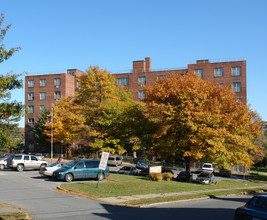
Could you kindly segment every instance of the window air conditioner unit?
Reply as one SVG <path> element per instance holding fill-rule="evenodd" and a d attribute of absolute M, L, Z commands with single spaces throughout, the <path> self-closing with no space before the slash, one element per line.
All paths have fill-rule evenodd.
<path fill-rule="evenodd" d="M 58 85 L 56 85 L 55 88 L 58 89 L 61 87 Z"/>

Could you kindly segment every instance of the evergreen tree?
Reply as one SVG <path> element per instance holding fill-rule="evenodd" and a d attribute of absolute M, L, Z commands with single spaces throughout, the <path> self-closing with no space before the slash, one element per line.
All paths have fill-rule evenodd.
<path fill-rule="evenodd" d="M 45 124 L 47 120 L 48 116 L 50 113 L 46 108 L 45 109 L 38 118 L 38 119 L 34 127 L 33 128 L 34 137 L 35 143 L 38 147 L 41 153 L 42 152 L 49 152 L 50 146 L 49 140 L 49 138 L 44 132 L 45 128 Z"/>

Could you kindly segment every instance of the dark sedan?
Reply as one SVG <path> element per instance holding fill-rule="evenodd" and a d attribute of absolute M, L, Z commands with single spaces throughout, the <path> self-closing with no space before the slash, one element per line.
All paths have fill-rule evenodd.
<path fill-rule="evenodd" d="M 181 171 L 178 175 L 176 179 L 178 181 L 182 182 L 186 182 L 186 171 Z M 190 181 L 192 181 L 193 176 L 194 175 L 190 174 Z"/>
<path fill-rule="evenodd" d="M 267 218 L 267 195 L 256 195 L 245 204 L 245 206 L 241 207 L 236 209 L 234 220 L 245 220 L 249 219 L 254 220 L 266 220 Z"/>

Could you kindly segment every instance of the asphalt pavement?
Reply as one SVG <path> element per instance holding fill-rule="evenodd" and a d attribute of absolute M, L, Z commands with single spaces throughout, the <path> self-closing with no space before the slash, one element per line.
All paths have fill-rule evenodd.
<path fill-rule="evenodd" d="M 53 181 L 47 178 L 44 178 L 39 175 L 38 171 L 27 171 L 19 172 L 8 170 L 0 170 L 0 203 L 7 203 L 21 208 L 29 212 L 34 219 L 107 219 L 105 218 L 114 219 L 124 219 L 130 212 L 132 216 L 142 216 L 142 212 L 146 217 L 145 219 L 150 216 L 154 216 L 154 219 L 160 219 L 157 217 L 166 215 L 167 209 L 159 209 L 161 210 L 150 208 L 146 211 L 135 208 L 129 208 L 116 206 L 120 204 L 115 202 L 109 202 L 116 205 L 107 204 L 108 201 L 95 201 L 76 196 L 69 195 L 55 190 L 55 188 L 65 182 L 57 181 Z M 121 167 L 110 167 L 111 172 L 115 172 Z M 97 181 L 91 180 L 81 181 L 81 183 L 88 182 L 95 182 L 97 185 Z M 153 213 L 158 213 L 158 215 L 151 214 Z"/>

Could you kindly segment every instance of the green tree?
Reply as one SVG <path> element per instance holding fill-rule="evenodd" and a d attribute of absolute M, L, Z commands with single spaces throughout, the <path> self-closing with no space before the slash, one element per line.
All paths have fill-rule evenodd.
<path fill-rule="evenodd" d="M 237 102 L 237 98 L 230 88 L 225 86 L 221 87 L 214 83 L 200 79 L 198 76 L 192 73 L 188 73 L 183 76 L 172 74 L 168 77 L 158 81 L 155 85 L 148 88 L 146 94 L 147 112 L 150 119 L 158 124 L 157 131 L 154 135 L 154 143 L 153 148 L 154 152 L 162 156 L 175 157 L 176 154 L 181 154 L 186 163 L 187 176 L 189 181 L 190 162 L 195 161 L 212 162 L 227 167 L 231 165 L 238 164 L 250 167 L 254 162 L 254 155 L 263 153 L 253 142 L 257 136 L 262 133 L 262 124 L 257 115 L 244 102 Z"/>
<path fill-rule="evenodd" d="M 22 74 L 14 74 L 8 73 L 6 74 L 0 74 L 0 118 L 1 124 L 0 122 L 0 127 L 1 147 L 9 148 L 14 144 L 12 140 L 12 130 L 17 126 L 11 123 L 19 120 L 23 112 L 24 108 L 22 104 L 15 101 L 10 102 L 11 96 L 11 90 L 22 88 L 23 84 L 22 80 L 17 79 Z M 2 13 L 0 16 L 0 63 L 1 63 L 10 58 L 14 53 L 20 49 L 19 47 L 12 48 L 8 50 L 5 49 L 5 45 L 3 43 L 4 38 L 7 32 L 11 25 L 5 26 L 7 27 L 2 28 L 2 23 L 3 25 L 4 17 Z"/>
<path fill-rule="evenodd" d="M 50 138 L 48 136 L 44 134 L 45 126 L 45 124 L 50 113 L 46 108 L 45 109 L 38 118 L 38 119 L 34 127 L 33 128 L 34 137 L 35 143 L 39 148 L 40 152 L 49 152 L 50 146 L 49 141 L 46 141 Z"/>

